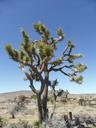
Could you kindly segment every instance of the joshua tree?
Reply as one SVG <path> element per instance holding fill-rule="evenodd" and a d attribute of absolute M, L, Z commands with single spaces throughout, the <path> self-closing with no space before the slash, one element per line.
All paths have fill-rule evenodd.
<path fill-rule="evenodd" d="M 56 91 L 56 87 L 58 83 L 57 79 L 53 81 L 52 80 L 50 86 L 52 90 L 53 98 L 53 104 L 54 104 L 53 108 L 53 112 L 51 114 L 50 118 L 52 118 L 55 112 L 56 107 L 56 103 L 57 97 L 62 95 L 63 91 L 63 90 Z"/>
<path fill-rule="evenodd" d="M 61 101 L 66 102 L 67 102 L 69 93 L 67 89 L 65 92 L 64 90 L 61 96 Z"/>
<path fill-rule="evenodd" d="M 86 68 L 87 67 L 83 64 L 78 63 L 74 63 L 74 60 L 82 57 L 81 54 L 72 54 L 72 51 L 75 47 L 71 41 L 67 41 L 65 49 L 61 52 L 63 53 L 58 57 L 55 57 L 57 46 L 58 42 L 62 41 L 64 38 L 64 36 L 62 31 L 59 27 L 56 32 L 57 36 L 56 38 L 52 37 L 49 31 L 43 24 L 39 23 L 36 24 L 33 25 L 33 26 L 36 31 L 40 36 L 40 39 L 36 40 L 31 40 L 26 32 L 22 30 L 23 41 L 22 42 L 20 45 L 20 48 L 17 50 L 13 49 L 13 47 L 9 44 L 6 45 L 5 48 L 10 58 L 15 61 L 20 65 L 20 67 L 25 74 L 26 78 L 24 79 L 29 80 L 31 90 L 36 94 L 37 98 L 38 105 L 39 119 L 40 122 L 45 121 L 47 116 L 47 102 L 48 92 L 48 88 L 51 84 L 49 77 L 50 73 L 53 72 L 59 72 L 70 78 L 71 81 L 74 81 L 80 84 L 82 83 L 83 77 L 77 74 L 83 72 Z M 36 89 L 36 85 L 38 84 L 34 84 L 34 81 L 40 83 L 40 90 Z"/>

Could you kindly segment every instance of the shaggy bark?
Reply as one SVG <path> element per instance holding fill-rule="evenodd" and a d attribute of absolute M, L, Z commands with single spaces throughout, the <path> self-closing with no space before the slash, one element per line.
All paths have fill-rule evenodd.
<path fill-rule="evenodd" d="M 38 109 L 39 121 L 41 124 L 43 120 L 43 115 L 42 106 L 41 95 L 38 95 L 37 98 Z"/>

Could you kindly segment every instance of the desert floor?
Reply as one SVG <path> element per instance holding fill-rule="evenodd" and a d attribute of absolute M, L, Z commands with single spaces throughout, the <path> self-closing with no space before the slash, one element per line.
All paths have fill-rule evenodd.
<path fill-rule="evenodd" d="M 37 109 L 36 102 L 35 100 L 31 100 L 28 104 L 25 105 L 25 109 L 24 110 L 19 112 L 16 114 L 16 118 L 14 119 L 12 119 L 10 114 L 8 112 L 8 107 L 10 103 L 9 101 L 16 96 L 23 94 L 24 93 L 17 93 L 13 94 L 15 93 L 9 94 L 10 93 L 6 94 L 1 94 L 0 101 L 0 116 L 1 116 L 8 119 L 9 122 L 16 122 L 20 120 L 24 120 L 28 121 L 33 122 L 37 120 L 38 120 L 38 114 Z M 60 116 L 62 117 L 70 112 L 72 112 L 74 116 L 75 115 L 79 115 L 83 117 L 84 116 L 89 116 L 96 117 L 96 105 L 88 106 L 89 105 L 85 106 L 81 106 L 77 104 L 79 103 L 75 102 L 73 102 L 69 103 L 71 102 L 65 103 L 57 102 L 56 105 L 57 106 L 55 112 L 55 116 Z M 48 101 L 49 115 L 49 117 L 51 112 L 52 114 L 53 108 L 53 104 L 49 102 Z"/>

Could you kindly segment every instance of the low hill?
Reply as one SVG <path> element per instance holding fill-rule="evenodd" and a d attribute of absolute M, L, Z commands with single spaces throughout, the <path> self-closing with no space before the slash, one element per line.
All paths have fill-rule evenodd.
<path fill-rule="evenodd" d="M 24 96 L 29 97 L 34 94 L 33 93 L 32 91 L 22 90 L 23 91 L 18 91 L 5 93 L 0 93 L 0 101 L 11 99 L 13 99 L 18 96 L 21 95 L 26 95 Z M 91 94 L 93 93 L 89 94 L 88 93 L 86 94 L 69 94 L 69 97 L 72 98 L 77 98 L 84 97 L 91 98 L 89 97 L 96 98 L 96 94 Z"/>
<path fill-rule="evenodd" d="M 23 91 L 18 91 L 5 93 L 0 93 L 0 101 L 11 99 L 13 99 L 18 96 L 21 95 L 25 95 L 27 97 L 31 96 L 32 94 L 33 96 L 33 92 L 32 91 L 22 90 Z"/>

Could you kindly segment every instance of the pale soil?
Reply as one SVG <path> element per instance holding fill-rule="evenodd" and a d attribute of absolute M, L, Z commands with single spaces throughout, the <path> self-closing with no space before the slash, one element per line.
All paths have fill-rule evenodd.
<path fill-rule="evenodd" d="M 22 93 L 18 93 L 17 95 L 17 93 L 13 94 L 15 93 L 9 94 L 11 93 L 7 94 L 9 93 L 5 94 L 0 94 L 1 95 L 0 100 L 0 116 L 2 116 L 8 119 L 9 121 L 9 123 L 16 122 L 20 120 L 20 119 L 22 120 L 26 120 L 30 122 L 34 122 L 34 121 L 38 120 L 38 115 L 36 103 L 35 103 L 31 101 L 28 105 L 27 103 L 25 111 L 21 112 L 20 112 L 16 115 L 16 119 L 11 119 L 11 117 L 8 112 L 8 106 L 9 102 L 8 99 L 11 99 L 11 101 L 13 97 L 14 98 L 16 96 L 18 96 L 18 94 L 21 95 Z M 55 112 L 55 116 L 59 116 L 63 117 L 64 115 L 70 113 L 68 112 L 72 112 L 74 114 L 72 115 L 88 116 L 96 117 L 96 105 L 92 106 L 79 106 L 78 103 L 74 102 L 65 104 L 63 103 L 57 102 L 57 106 Z M 51 113 L 53 109 L 53 105 L 50 103 L 48 103 L 49 113 Z M 28 95 L 28 92 L 27 95 L 30 96 L 31 94 L 30 92 L 30 95 Z M 25 94 L 27 93 L 23 93 L 24 95 Z M 95 94 L 94 97 L 96 96 Z"/>

